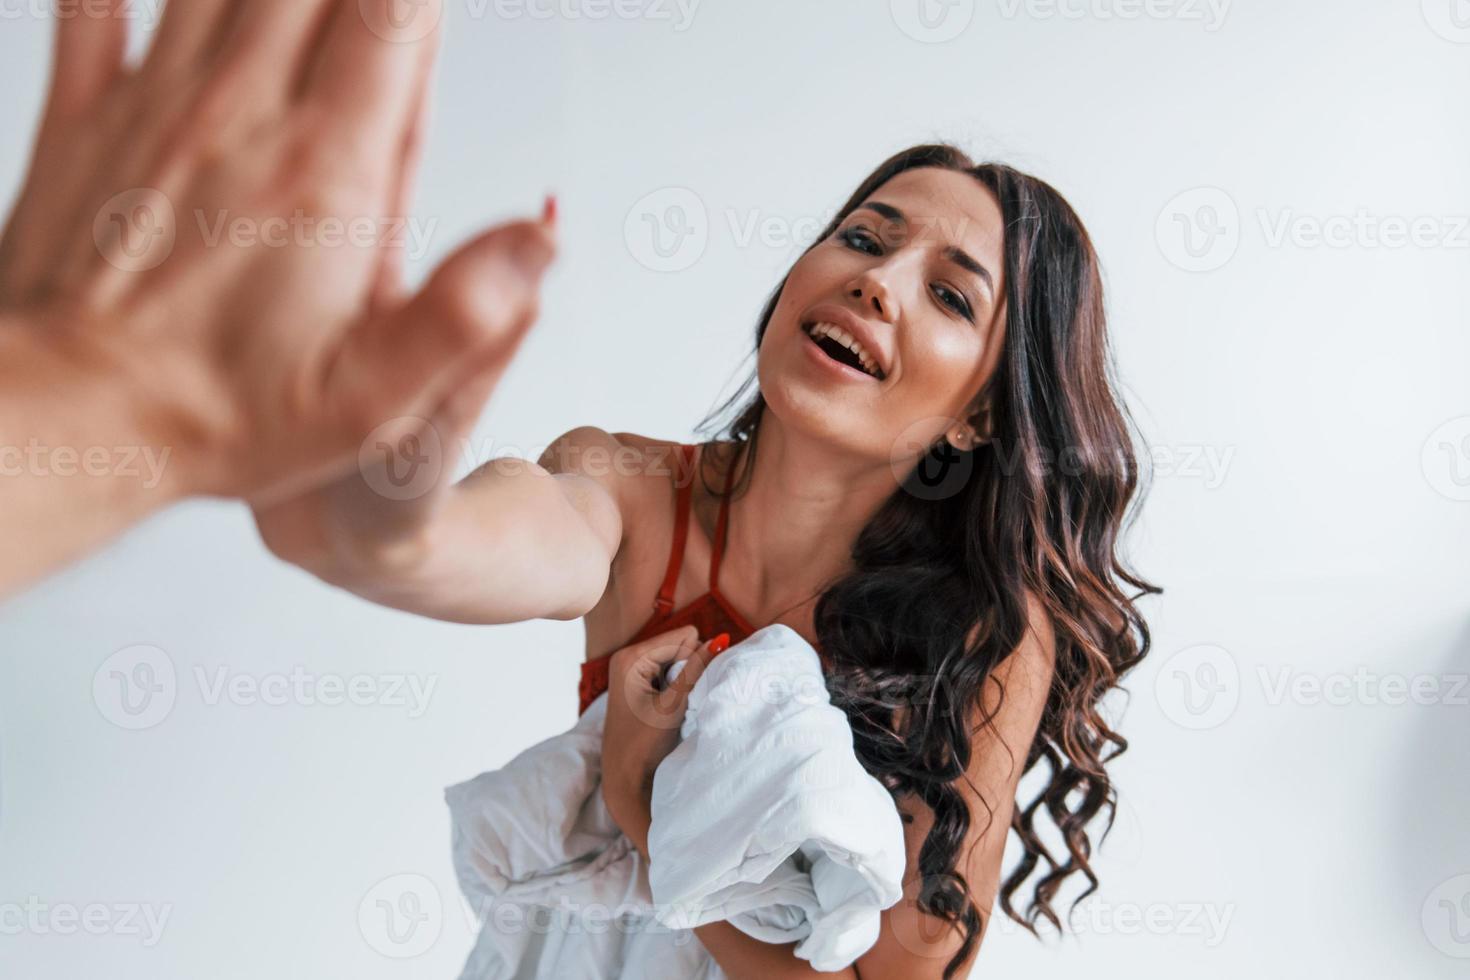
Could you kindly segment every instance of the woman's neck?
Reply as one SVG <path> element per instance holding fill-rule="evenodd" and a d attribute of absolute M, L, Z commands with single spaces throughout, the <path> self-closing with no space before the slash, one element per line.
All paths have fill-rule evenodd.
<path fill-rule="evenodd" d="M 817 593 L 851 568 L 851 549 L 858 535 L 897 487 L 889 461 L 863 461 L 825 441 L 785 428 L 767 411 L 763 416 L 755 446 L 754 469 L 744 491 L 731 504 L 725 552 L 720 571 L 721 591 L 742 597 L 741 605 L 751 616 L 775 618 Z"/>

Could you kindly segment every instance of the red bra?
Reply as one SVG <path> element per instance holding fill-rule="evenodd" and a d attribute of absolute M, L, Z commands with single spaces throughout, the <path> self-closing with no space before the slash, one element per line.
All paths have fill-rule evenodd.
<path fill-rule="evenodd" d="M 712 547 L 708 591 L 677 611 L 673 610 L 675 588 L 682 563 L 688 531 L 694 474 L 695 445 L 680 444 L 683 468 L 675 473 L 676 507 L 672 548 L 663 582 L 655 600 L 652 616 L 623 647 L 682 626 L 694 624 L 703 640 L 727 632 L 732 646 L 757 630 L 718 592 L 718 570 L 726 538 L 730 488 L 735 466 L 730 466 L 720 504 Z M 611 653 L 594 660 L 585 661 L 581 666 L 579 716 L 608 688 Z M 680 473 L 688 475 L 688 480 L 680 480 Z"/>

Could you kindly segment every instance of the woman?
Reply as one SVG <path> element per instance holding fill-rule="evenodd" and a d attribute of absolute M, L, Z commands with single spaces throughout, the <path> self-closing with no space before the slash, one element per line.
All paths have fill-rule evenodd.
<path fill-rule="evenodd" d="M 1116 798 L 1103 763 L 1127 746 L 1098 712 L 1098 702 L 1148 650 L 1148 630 L 1132 600 L 1155 589 L 1124 568 L 1116 542 L 1139 478 L 1125 416 L 1111 388 L 1098 261 L 1077 215 L 1049 185 L 1001 165 L 976 165 L 955 147 L 927 144 L 894 155 L 863 182 L 830 226 L 796 262 L 763 311 L 756 335 L 758 390 L 718 440 L 692 447 L 582 427 L 560 437 L 536 464 L 498 459 L 452 487 L 442 481 L 403 501 L 373 471 L 257 513 L 268 546 L 327 580 L 385 604 L 459 622 L 500 623 L 535 617 L 586 619 L 583 706 L 612 680 L 629 695 L 609 700 L 604 792 L 615 818 L 640 847 L 646 842 L 648 782 L 676 737 L 652 706 L 670 707 L 653 680 L 663 662 L 690 654 L 693 636 L 729 632 L 731 642 L 770 622 L 787 623 L 822 651 L 835 697 L 851 718 L 859 758 L 892 792 L 907 824 L 908 870 L 905 899 L 886 913 L 880 941 L 856 963 L 851 976 L 954 977 L 971 966 L 993 901 L 1032 931 L 1041 916 L 1061 927 L 1051 899 L 1074 873 L 1096 889 L 1087 824 Z M 730 978 L 809 975 L 788 948 L 761 943 L 720 922 L 696 932 Z M 464 436 L 490 383 L 420 433 L 425 439 Z M 1016 801 L 1019 778 L 1043 759 L 1049 772 L 1033 801 Z M 1000 865 L 1008 828 L 1014 828 L 1025 851 L 1002 885 Z M 1039 835 L 1041 811 L 1055 824 L 1067 853 L 1055 855 Z M 1033 872 L 1038 872 L 1024 911 L 1012 902 Z"/>

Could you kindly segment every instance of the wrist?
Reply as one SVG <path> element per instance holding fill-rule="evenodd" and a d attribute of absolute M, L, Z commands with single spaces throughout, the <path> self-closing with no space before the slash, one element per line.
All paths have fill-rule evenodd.
<path fill-rule="evenodd" d="M 38 475 L 96 477 L 100 495 L 116 500 L 119 507 L 140 516 L 190 495 L 188 467 L 195 451 L 182 430 L 169 424 L 167 371 L 157 370 L 151 379 L 141 366 L 125 366 L 101 344 L 87 341 L 87 330 L 104 330 L 108 325 L 65 320 L 54 314 L 8 312 L 0 316 L 0 362 L 11 418 L 0 421 L 0 441 L 12 455 L 20 454 Z"/>
<path fill-rule="evenodd" d="M 76 310 L 49 309 L 5 314 L 0 320 L 8 360 L 17 383 L 36 392 L 39 403 L 63 395 L 69 411 L 45 432 L 52 441 L 99 460 L 108 455 L 117 463 L 105 474 L 119 489 L 143 491 L 149 511 L 205 491 L 210 482 L 206 475 L 218 441 L 208 438 L 199 404 L 208 389 L 197 366 L 198 354 L 186 355 L 155 343 L 131 343 L 114 322 Z"/>
<path fill-rule="evenodd" d="M 605 800 L 614 821 L 644 857 L 648 858 L 648 835 L 651 824 L 651 794 L 633 788 L 622 792 L 605 793 Z"/>

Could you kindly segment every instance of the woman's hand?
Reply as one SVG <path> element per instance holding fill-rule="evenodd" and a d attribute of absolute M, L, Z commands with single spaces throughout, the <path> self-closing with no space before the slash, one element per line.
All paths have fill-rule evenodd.
<path fill-rule="evenodd" d="M 549 198 L 540 221 L 511 222 L 492 231 L 485 239 L 486 257 L 478 273 L 476 313 L 466 318 L 476 322 L 499 321 L 506 325 L 506 343 L 465 359 L 445 394 L 420 417 L 410 414 L 387 421 L 367 436 L 358 453 L 356 467 L 334 480 L 302 489 L 288 496 L 254 502 L 254 515 L 263 539 L 278 557 L 306 566 L 327 555 L 350 564 L 386 560 L 391 564 L 410 564 L 423 548 L 422 535 L 443 507 L 454 486 L 455 468 L 475 423 L 538 312 L 543 263 L 555 255 L 555 201 Z M 514 256 L 529 241 L 541 256 L 523 266 Z"/>
<path fill-rule="evenodd" d="M 721 634 L 703 645 L 694 626 L 685 626 L 626 647 L 611 656 L 607 714 L 603 740 L 603 797 L 613 819 L 646 858 L 653 776 L 658 766 L 677 745 L 689 694 L 711 659 L 729 646 L 729 634 Z M 662 683 L 666 672 L 677 662 L 686 662 L 681 674 L 666 686 Z"/>
<path fill-rule="evenodd" d="M 395 27 L 394 0 L 170 0 L 146 58 L 136 65 L 125 59 L 131 17 L 123 0 L 98 0 L 85 11 L 59 14 L 53 83 L 27 179 L 0 243 L 0 311 L 34 325 L 60 359 L 94 385 L 128 392 L 156 445 L 170 447 L 173 495 L 233 496 L 262 504 L 354 470 L 365 437 L 408 416 L 430 417 L 482 373 L 508 360 L 529 323 L 526 283 L 550 262 L 555 246 L 535 222 L 507 226 L 480 237 L 449 257 L 419 291 L 403 290 L 400 272 L 411 227 L 408 211 L 443 0 L 419 3 L 407 31 Z"/>

